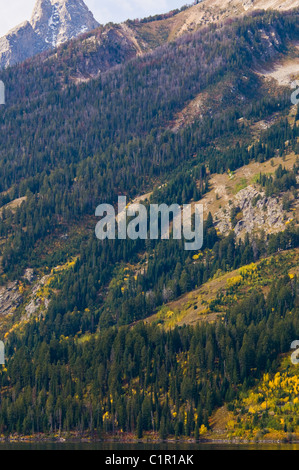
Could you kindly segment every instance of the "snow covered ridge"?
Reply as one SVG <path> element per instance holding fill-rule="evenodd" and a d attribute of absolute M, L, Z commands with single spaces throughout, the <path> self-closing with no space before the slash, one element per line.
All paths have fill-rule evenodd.
<path fill-rule="evenodd" d="M 39 53 L 56 47 L 67 41 L 76 37 L 85 32 L 91 31 L 99 26 L 97 22 L 83 0 L 37 0 L 31 17 L 30 21 L 25 22 L 7 33 L 7 35 L 0 39 L 0 68 L 4 68 L 23 61 L 32 56 Z"/>

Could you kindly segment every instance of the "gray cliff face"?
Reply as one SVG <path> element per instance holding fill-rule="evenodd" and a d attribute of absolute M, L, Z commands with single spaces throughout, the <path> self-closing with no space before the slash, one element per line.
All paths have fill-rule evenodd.
<path fill-rule="evenodd" d="M 55 47 L 85 32 L 92 30 L 99 26 L 92 14 L 87 7 L 83 0 L 38 0 L 32 15 L 30 22 L 36 34 L 48 44 Z"/>
<path fill-rule="evenodd" d="M 52 49 L 67 41 L 76 37 L 85 32 L 91 31 L 99 26 L 99 25 L 85 4 L 83 0 L 37 0 L 31 19 L 25 22 L 8 32 L 5 36 L 0 39 L 0 68 L 5 68 L 25 60 L 30 57 L 47 50 Z"/>

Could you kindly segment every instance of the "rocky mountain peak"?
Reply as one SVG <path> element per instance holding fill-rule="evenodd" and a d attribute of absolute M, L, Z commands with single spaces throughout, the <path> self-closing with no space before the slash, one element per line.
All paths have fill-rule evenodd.
<path fill-rule="evenodd" d="M 35 33 L 43 38 L 46 43 L 53 47 L 55 47 L 75 37 L 84 32 L 94 29 L 98 26 L 97 22 L 83 0 L 37 0 L 30 22 Z"/>
<path fill-rule="evenodd" d="M 25 22 L 8 32 L 5 36 L 0 39 L 0 68 L 4 68 L 23 61 L 32 56 L 39 53 L 56 47 L 65 42 L 78 36 L 83 33 L 97 28 L 99 25 L 86 5 L 83 0 L 37 0 L 30 21 Z"/>

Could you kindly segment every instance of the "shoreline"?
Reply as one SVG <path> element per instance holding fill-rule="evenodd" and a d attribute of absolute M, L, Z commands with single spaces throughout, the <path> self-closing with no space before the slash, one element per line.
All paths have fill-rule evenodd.
<path fill-rule="evenodd" d="M 221 439 L 213 438 L 204 438 L 197 440 L 190 438 L 182 438 L 180 439 L 170 438 L 163 440 L 158 438 L 154 439 L 145 438 L 141 439 L 113 437 L 113 436 L 98 437 L 86 436 L 77 436 L 68 434 L 54 435 L 42 435 L 38 434 L 36 435 L 28 436 L 16 435 L 0 437 L 0 446 L 3 444 L 41 444 L 45 443 L 62 444 L 84 444 L 92 443 L 96 444 L 123 445 L 142 445 L 146 446 L 155 445 L 172 445 L 176 446 L 189 445 L 225 445 L 229 446 L 258 445 L 299 445 L 299 438 L 292 440 L 288 440 L 287 438 L 279 439 L 261 439 L 257 440 L 253 439 L 235 439 L 225 438 Z"/>

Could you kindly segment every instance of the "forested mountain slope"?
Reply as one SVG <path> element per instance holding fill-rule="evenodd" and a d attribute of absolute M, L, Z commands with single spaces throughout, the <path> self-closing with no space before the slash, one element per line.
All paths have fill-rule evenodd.
<path fill-rule="evenodd" d="M 94 65 L 107 61 L 106 71 L 95 78 L 84 68 L 89 60 L 82 59 L 80 41 L 67 44 L 51 55 L 43 54 L 0 74 L 7 87 L 7 106 L 1 109 L 0 171 L 1 333 L 6 341 L 8 364 L 1 373 L 0 425 L 3 433 L 57 432 L 100 433 L 124 431 L 140 435 L 144 432 L 159 432 L 162 438 L 169 434 L 197 437 L 209 427 L 209 419 L 216 407 L 236 398 L 241 387 L 246 391 L 263 372 L 275 369 L 278 354 L 286 352 L 298 333 L 298 305 L 297 272 L 290 272 L 290 260 L 296 260 L 299 238 L 297 215 L 299 113 L 290 100 L 291 89 L 264 78 L 261 71 L 272 67 L 273 63 L 297 53 L 294 46 L 298 40 L 298 10 L 287 12 L 257 12 L 221 25 L 210 25 L 136 57 L 133 51 L 130 60 L 120 55 L 117 60 L 107 37 L 108 56 L 103 50 L 95 52 Z M 98 241 L 95 236 L 95 208 L 102 202 L 115 203 L 119 194 L 126 194 L 130 200 L 146 192 L 151 202 L 184 203 L 203 201 L 205 205 L 204 246 L 200 253 L 188 253 L 178 241 Z M 218 322 L 203 321 L 195 328 L 174 319 L 168 332 L 156 324 L 147 325 L 142 321 L 161 311 L 170 320 L 168 305 L 224 276 L 240 278 L 231 288 L 235 296 L 227 309 L 221 290 L 208 308 Z M 282 207 L 277 230 L 266 230 L 264 222 L 251 230 L 248 224 L 244 194 L 252 184 L 257 192 L 249 209 L 262 218 L 270 200 Z M 278 264 L 277 279 L 264 278 L 243 291 L 240 270 L 266 263 L 270 256 L 272 265 Z M 260 165 L 260 170 L 250 176 L 249 169 Z M 201 99 L 200 112 L 192 112 Z"/>

